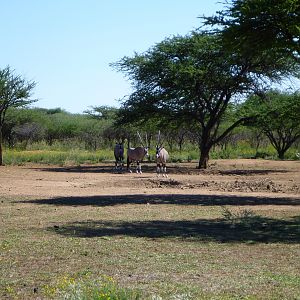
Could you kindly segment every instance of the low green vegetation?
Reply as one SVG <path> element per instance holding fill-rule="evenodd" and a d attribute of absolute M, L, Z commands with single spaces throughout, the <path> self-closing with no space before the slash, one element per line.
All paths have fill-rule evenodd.
<path fill-rule="evenodd" d="M 113 158 L 113 152 L 104 150 L 94 151 L 74 150 L 66 151 L 44 150 L 21 151 L 9 150 L 4 152 L 4 163 L 8 165 L 20 165 L 26 163 L 37 163 L 48 164 L 69 165 L 92 164 L 112 160 Z"/>
<path fill-rule="evenodd" d="M 234 205 L 223 205 L 233 200 L 228 196 L 212 196 L 206 199 L 204 195 L 189 196 L 195 199 L 202 198 L 198 205 L 192 205 L 188 195 L 177 196 L 183 203 L 173 203 L 176 196 L 167 194 L 163 197 L 156 195 L 156 204 L 148 200 L 141 202 L 143 195 L 130 195 L 126 202 L 126 195 L 90 197 L 61 197 L 48 199 L 24 196 L 0 197 L 0 218 L 2 222 L 0 230 L 0 299 L 82 299 L 165 300 L 182 299 L 186 300 L 203 299 L 296 299 L 299 294 L 299 209 L 294 199 L 279 208 L 275 198 L 266 198 L 266 204 L 243 205 L 248 197 L 237 197 Z"/>
<path fill-rule="evenodd" d="M 4 165 L 21 165 L 27 163 L 53 164 L 60 165 L 69 165 L 92 164 L 96 164 L 100 162 L 114 162 L 113 148 L 93 151 L 94 150 L 84 150 L 79 148 L 72 150 L 66 150 L 65 146 L 61 146 L 62 150 L 52 150 L 48 147 L 44 150 L 39 146 L 40 150 L 20 150 L 6 149 L 3 156 Z M 270 146 L 262 148 L 257 151 L 249 145 L 240 145 L 235 147 L 231 146 L 227 146 L 226 149 L 216 149 L 211 151 L 210 158 L 213 159 L 227 159 L 250 158 L 277 159 L 276 151 Z M 188 162 L 192 161 L 196 164 L 198 157 L 198 151 L 196 150 L 189 149 L 180 151 L 176 150 L 170 153 L 170 162 Z M 293 146 L 286 154 L 286 159 L 299 160 L 298 149 Z M 150 149 L 150 161 L 154 161 L 155 157 L 155 153 L 154 149 Z M 33 144 L 31 148 L 35 148 Z"/>
<path fill-rule="evenodd" d="M 27 162 L 64 165 L 73 164 L 95 163 L 114 160 L 113 147 L 117 141 L 124 141 L 125 150 L 129 146 L 134 147 L 142 144 L 150 146 L 150 160 L 154 161 L 155 147 L 157 143 L 157 131 L 148 124 L 142 130 L 144 140 L 140 141 L 134 128 L 121 129 L 113 126 L 113 119 L 96 119 L 88 115 L 73 115 L 65 112 L 60 109 L 53 110 L 35 109 L 11 109 L 7 115 L 7 121 L 4 127 L 4 143 L 3 160 L 4 164 L 22 164 Z M 261 130 L 252 123 L 250 127 L 240 127 L 234 130 L 231 135 L 218 144 L 214 145 L 210 151 L 210 159 L 260 158 L 267 159 L 278 159 L 278 152 Z M 192 161 L 196 163 L 199 159 L 199 149 L 196 135 L 188 129 L 178 131 L 178 128 L 166 127 L 162 133 L 162 143 L 169 152 L 171 162 L 181 162 Z M 300 140 L 296 138 L 285 152 L 284 158 L 298 160 L 300 156 Z"/>
<path fill-rule="evenodd" d="M 30 109 L 10 109 L 7 113 L 3 129 L 4 146 L 3 157 L 3 164 L 23 164 L 27 162 L 64 165 L 75 164 L 95 163 L 114 160 L 113 149 L 116 142 L 123 141 L 125 149 L 129 146 L 133 148 L 142 144 L 150 146 L 150 160 L 154 161 L 158 132 L 154 121 L 150 121 L 141 128 L 142 140 L 137 136 L 137 130 L 134 126 L 115 127 L 114 123 L 116 115 L 116 108 L 96 108 L 94 112 L 103 111 L 103 116 L 94 115 L 90 112 L 82 115 L 71 114 L 59 109 L 40 109 L 36 108 Z M 278 153 L 261 130 L 252 123 L 247 127 L 238 127 L 227 137 L 211 148 L 209 155 L 210 159 L 251 158 L 277 159 Z M 159 144 L 163 144 L 169 153 L 171 162 L 181 162 L 192 161 L 196 164 L 199 159 L 198 135 L 190 128 L 186 127 L 178 128 L 172 124 L 168 124 L 161 133 L 161 139 Z M 300 159 L 300 140 L 296 138 L 286 151 L 284 157 L 286 159 Z M 227 127 L 225 118 L 220 127 Z M 232 118 L 233 110 L 228 117 Z"/>
<path fill-rule="evenodd" d="M 92 277 L 92 275 L 89 271 L 84 274 L 77 274 L 74 276 L 65 276 L 59 279 L 51 285 L 46 285 L 43 287 L 43 291 L 46 297 L 50 299 L 81 300 L 140 300 L 145 299 L 142 295 L 142 293 L 137 290 L 121 288 L 117 284 L 112 277 L 106 276 L 102 276 L 96 279 Z"/>

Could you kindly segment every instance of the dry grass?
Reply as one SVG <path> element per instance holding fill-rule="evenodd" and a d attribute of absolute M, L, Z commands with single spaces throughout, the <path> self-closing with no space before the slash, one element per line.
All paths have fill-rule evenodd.
<path fill-rule="evenodd" d="M 143 194 L 99 196 L 63 197 L 0 196 L 0 299 L 47 299 L 47 288 L 66 276 L 80 277 L 88 273 L 94 278 L 104 275 L 111 276 L 120 286 L 140 289 L 149 295 L 159 295 L 168 300 L 173 295 L 190 295 L 190 299 L 297 299 L 300 294 L 300 199 L 296 197 L 253 197 L 231 195 L 167 194 Z M 251 212 L 249 219 L 244 217 L 245 209 Z M 231 218 L 223 212 L 232 212 Z"/>

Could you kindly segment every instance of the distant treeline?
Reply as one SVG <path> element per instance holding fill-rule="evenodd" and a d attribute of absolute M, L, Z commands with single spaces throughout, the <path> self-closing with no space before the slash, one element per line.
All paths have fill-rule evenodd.
<path fill-rule="evenodd" d="M 158 129 L 154 120 L 150 120 L 142 126 L 128 125 L 124 126 L 116 125 L 118 116 L 118 108 L 104 106 L 95 108 L 82 114 L 74 114 L 67 112 L 60 108 L 49 109 L 39 108 L 12 108 L 8 110 L 3 130 L 4 144 L 6 148 L 18 150 L 43 149 L 51 149 L 68 150 L 81 149 L 92 151 L 107 149 L 112 149 L 116 142 L 124 142 L 126 146 L 137 146 L 142 144 L 150 146 L 150 150 L 156 146 L 158 131 L 161 130 L 161 142 L 172 153 L 190 152 L 194 154 L 187 154 L 186 158 L 197 159 L 199 139 L 199 129 L 187 126 L 176 127 L 172 122 L 168 123 L 162 128 Z M 210 157 L 214 158 L 247 157 L 276 157 L 276 151 L 271 145 L 269 139 L 260 128 L 253 126 L 240 126 L 214 147 Z M 297 158 L 300 140 L 296 140 L 287 158 Z M 236 109 L 232 108 L 220 125 L 226 127 L 227 119 L 231 119 Z M 137 131 L 142 135 L 142 141 L 138 138 Z"/>

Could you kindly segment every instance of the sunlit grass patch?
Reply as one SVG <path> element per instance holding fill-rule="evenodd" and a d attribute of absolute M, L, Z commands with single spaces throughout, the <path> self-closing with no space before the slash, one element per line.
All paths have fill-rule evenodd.
<path fill-rule="evenodd" d="M 21 165 L 27 163 L 57 164 L 60 165 L 78 165 L 87 163 L 92 164 L 103 162 L 114 161 L 113 148 L 101 149 L 96 151 L 70 147 L 68 148 L 50 148 L 45 146 L 45 149 L 16 150 L 6 149 L 3 154 L 4 164 L 9 165 Z M 226 148 L 213 148 L 210 153 L 210 159 L 225 159 L 250 158 L 277 159 L 277 155 L 275 150 L 271 146 L 259 149 L 258 151 L 246 144 L 240 144 L 235 147 L 231 146 L 227 146 Z M 170 155 L 169 162 L 178 163 L 195 161 L 199 160 L 200 154 L 199 149 L 186 149 L 182 151 L 167 149 Z M 292 147 L 286 154 L 286 159 L 291 159 L 298 160 L 298 150 Z M 155 162 L 155 153 L 154 149 L 149 149 L 150 156 L 149 161 Z M 143 161 L 147 161 L 146 157 Z M 125 158 L 126 156 L 126 150 L 125 151 Z"/>
<path fill-rule="evenodd" d="M 112 277 L 104 275 L 95 279 L 90 273 L 82 275 L 76 275 L 74 276 L 66 275 L 60 278 L 52 285 L 45 285 L 43 289 L 45 296 L 51 299 L 76 299 L 105 300 L 136 300 L 143 299 L 141 292 L 137 290 L 121 288 L 115 281 Z"/>
<path fill-rule="evenodd" d="M 161 282 L 157 287 L 158 291 L 157 293 L 147 293 L 141 290 L 130 288 L 121 288 L 118 284 L 112 277 L 104 275 L 95 279 L 92 274 L 93 273 L 87 272 L 88 273 L 73 275 L 75 276 L 66 275 L 60 278 L 52 285 L 44 285 L 43 290 L 44 296 L 50 299 L 81 300 L 159 300 L 183 300 L 206 299 L 211 299 L 210 294 L 194 288 L 178 284 L 175 286 Z M 218 299 L 228 299 L 225 297 L 219 297 Z"/>
<path fill-rule="evenodd" d="M 3 252 L 6 250 L 10 249 L 12 244 L 12 242 L 8 240 L 2 240 L 4 241 L 0 241 L 0 251 L 4 251 Z"/>
<path fill-rule="evenodd" d="M 98 163 L 104 161 L 113 160 L 113 154 L 108 151 L 104 150 L 98 151 L 90 151 L 78 150 L 73 150 L 66 151 L 50 150 L 34 150 L 26 151 L 6 150 L 4 153 L 4 164 L 9 165 L 21 165 L 25 163 L 42 163 L 47 164 L 70 165 L 77 165 L 87 163 Z"/>
<path fill-rule="evenodd" d="M 268 272 L 264 275 L 268 278 L 269 278 L 275 282 L 273 283 L 281 284 L 284 286 L 291 288 L 296 288 L 300 286 L 300 274 L 277 274 L 269 272 Z"/>

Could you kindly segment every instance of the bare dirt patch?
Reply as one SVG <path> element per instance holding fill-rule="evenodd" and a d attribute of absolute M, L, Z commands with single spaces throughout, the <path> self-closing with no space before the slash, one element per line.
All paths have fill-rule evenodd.
<path fill-rule="evenodd" d="M 212 162 L 208 170 L 196 170 L 196 163 L 172 164 L 168 166 L 169 178 L 156 177 L 154 164 L 143 164 L 143 175 L 125 172 L 119 173 L 114 172 L 112 164 L 102 164 L 90 166 L 71 167 L 62 167 L 37 165 L 17 166 L 5 166 L 0 168 L 0 195 L 21 195 L 51 197 L 63 195 L 85 195 L 114 194 L 123 194 L 139 192 L 152 192 L 156 193 L 171 189 L 172 193 L 188 192 L 192 193 L 207 192 L 219 192 L 242 193 L 278 194 L 300 195 L 300 161 L 282 161 L 246 160 L 221 160 Z"/>

